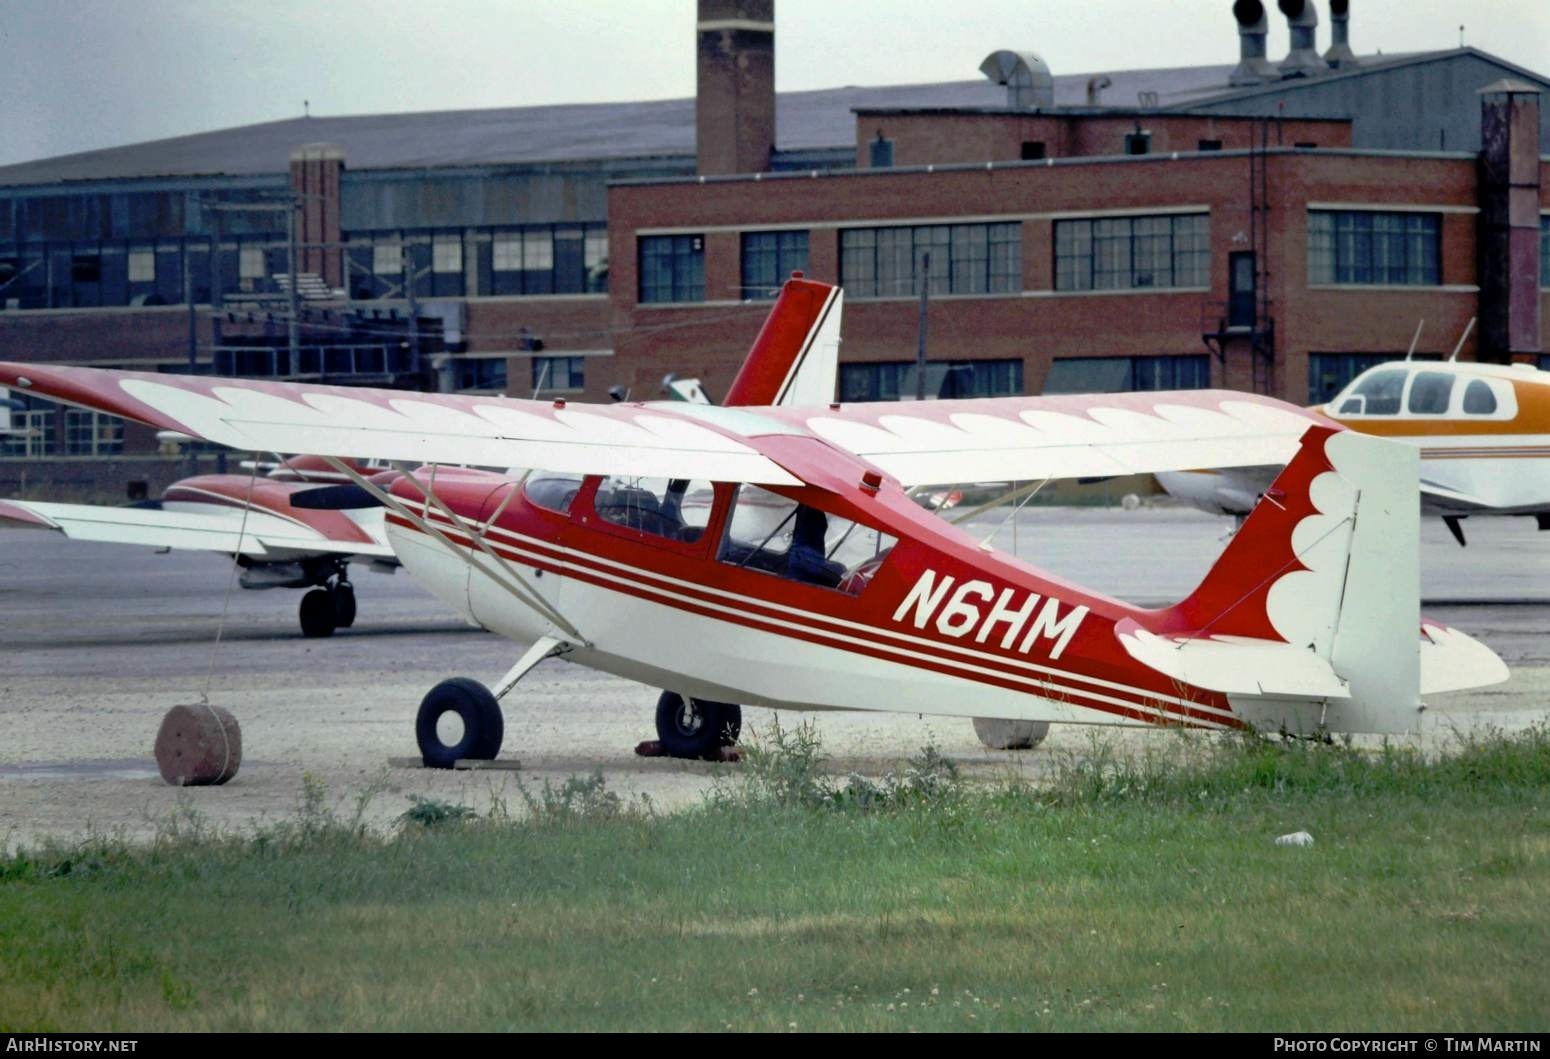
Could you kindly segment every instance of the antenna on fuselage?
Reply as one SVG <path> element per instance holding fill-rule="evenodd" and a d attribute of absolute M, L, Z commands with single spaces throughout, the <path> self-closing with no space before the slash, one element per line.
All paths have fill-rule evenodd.
<path fill-rule="evenodd" d="M 1472 317 L 1449 358 L 1449 363 L 1455 362 L 1458 355 L 1476 323 L 1476 318 Z"/>
<path fill-rule="evenodd" d="M 1418 325 L 1404 361 L 1408 362 L 1411 360 L 1416 350 L 1424 325 L 1424 317 L 1418 321 Z"/>

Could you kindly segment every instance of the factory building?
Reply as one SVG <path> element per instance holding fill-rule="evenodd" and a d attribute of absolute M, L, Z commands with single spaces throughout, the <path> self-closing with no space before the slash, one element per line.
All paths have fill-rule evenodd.
<path fill-rule="evenodd" d="M 725 390 L 780 281 L 794 269 L 846 287 L 841 400 L 1224 386 L 1306 402 L 1325 397 L 1372 361 L 1403 355 L 1422 319 L 1421 355 L 1446 355 L 1475 319 L 1461 357 L 1538 361 L 1550 258 L 1545 77 L 1470 48 L 1406 55 L 1365 54 L 1347 1 L 1323 5 L 1331 30 L 1323 40 L 1314 2 L 1223 4 L 1221 66 L 1063 74 L 1056 57 L 1009 49 L 989 52 L 973 81 L 776 94 L 773 0 L 699 0 L 696 98 L 690 100 L 291 120 L 0 167 L 0 358 L 604 401 L 612 388 L 655 399 L 666 372 L 701 376 L 713 396 Z M 0 492 L 24 486 L 120 492 L 126 480 L 161 485 L 186 467 L 135 425 L 14 395 L 0 419 Z M 1265 54 L 1270 18 L 1286 18 L 1294 45 L 1286 57 Z M 924 292 L 928 370 L 915 377 Z"/>

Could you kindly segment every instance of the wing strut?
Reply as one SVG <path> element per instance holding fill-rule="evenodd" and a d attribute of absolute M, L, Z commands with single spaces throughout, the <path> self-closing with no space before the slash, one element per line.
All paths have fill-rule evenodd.
<path fill-rule="evenodd" d="M 328 464 L 351 479 L 391 510 L 440 543 L 448 552 L 478 572 L 485 575 L 525 605 L 539 612 L 581 643 L 586 642 L 579 632 L 563 616 L 529 588 L 517 574 L 520 585 L 514 585 L 497 570 L 492 570 L 466 550 L 458 547 L 436 527 L 409 509 L 396 498 L 373 483 L 337 458 L 323 457 Z M 509 564 L 499 556 L 495 556 L 501 567 L 510 570 Z M 426 493 L 427 497 L 445 512 L 440 503 L 432 494 Z M 462 520 L 452 516 L 455 524 L 466 527 Z M 470 533 L 471 538 L 484 544 L 479 536 Z"/>

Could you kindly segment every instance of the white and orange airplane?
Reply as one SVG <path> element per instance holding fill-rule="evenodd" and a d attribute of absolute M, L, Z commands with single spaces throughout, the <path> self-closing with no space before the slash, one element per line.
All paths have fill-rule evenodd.
<path fill-rule="evenodd" d="M 442 600 L 499 634 L 532 645 L 492 689 L 462 676 L 435 685 L 420 704 L 415 733 L 428 765 L 495 756 L 504 738 L 500 701 L 537 662 L 553 655 L 661 688 L 656 723 L 664 749 L 679 756 L 712 756 L 738 735 L 742 706 L 926 713 L 1005 722 L 1001 743 L 1032 745 L 1055 723 L 1398 733 L 1418 727 L 1423 695 L 1499 682 L 1507 667 L 1482 643 L 1419 616 L 1417 450 L 1342 429 L 1319 416 L 1268 398 L 1216 391 L 838 405 L 719 407 L 667 402 L 602 406 L 160 375 L 0 363 L 0 384 L 246 450 L 315 453 L 385 506 L 387 536 L 405 569 Z M 936 483 L 1074 477 L 1288 463 L 1199 588 L 1175 607 L 1145 610 L 1048 574 L 953 527 L 912 501 L 908 488 Z M 835 355 L 840 292 L 830 288 L 805 345 Z M 369 456 L 392 462 L 399 475 L 390 484 L 368 479 L 344 460 Z M 543 467 L 521 478 L 436 464 Z"/>
<path fill-rule="evenodd" d="M 1377 365 L 1362 373 L 1331 401 L 1311 409 L 1352 430 L 1405 443 L 1420 450 L 1419 488 L 1423 514 L 1441 517 L 1460 544 L 1466 543 L 1460 520 L 1473 516 L 1534 516 L 1541 530 L 1550 529 L 1550 373 L 1532 366 L 1404 360 Z M 1205 471 L 1163 472 L 1156 476 L 1166 491 L 1215 514 L 1245 515 L 1278 470 L 1268 467 Z"/>

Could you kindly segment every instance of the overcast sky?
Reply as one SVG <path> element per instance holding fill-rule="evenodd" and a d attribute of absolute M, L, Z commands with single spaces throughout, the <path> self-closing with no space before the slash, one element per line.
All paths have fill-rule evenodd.
<path fill-rule="evenodd" d="M 0 0 L 0 66 L 6 85 L 0 120 L 0 164 L 301 115 L 307 99 L 315 116 L 690 96 L 694 88 L 694 0 L 250 0 Z M 998 47 L 1037 50 L 1057 74 L 1235 62 L 1239 43 L 1226 0 L 777 0 L 777 87 L 781 90 L 974 79 L 980 59 Z M 1533 70 L 1550 73 L 1550 0 L 1353 0 L 1352 42 L 1359 53 L 1441 49 L 1466 43 Z M 1271 9 L 1270 56 L 1280 58 L 1288 48 L 1285 21 Z M 1320 50 L 1328 44 L 1327 0 L 1318 0 Z"/>

